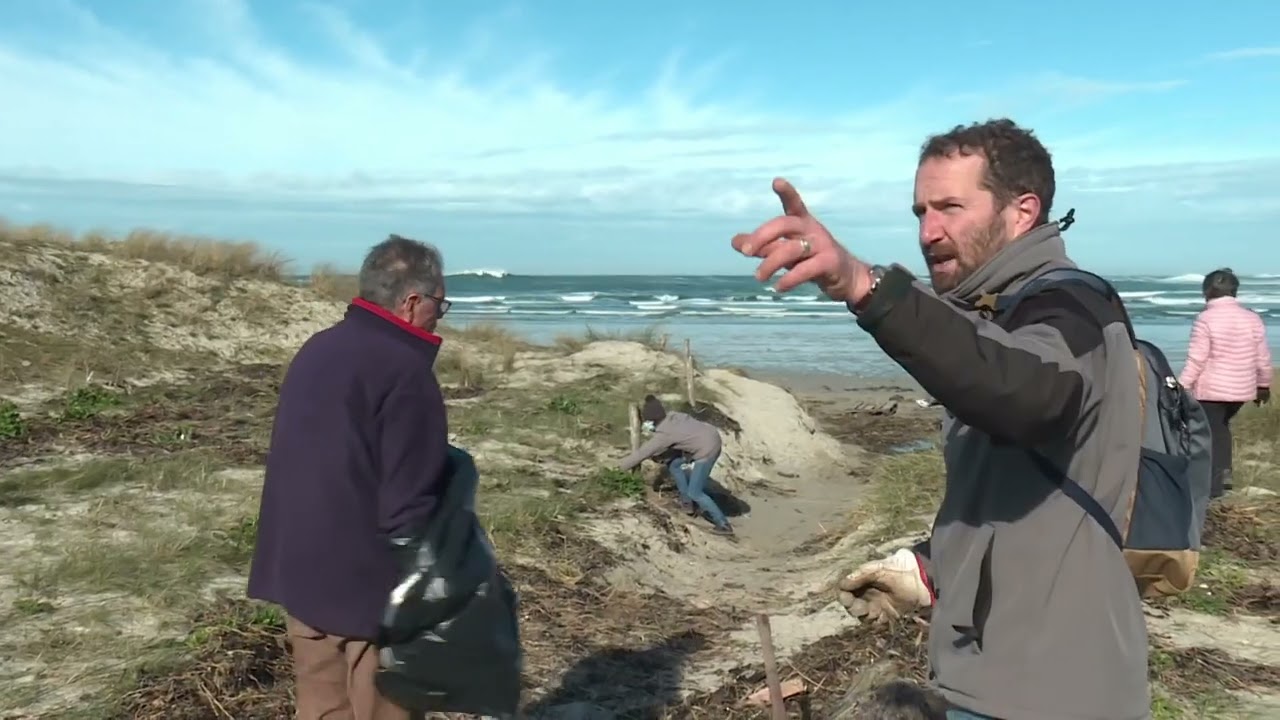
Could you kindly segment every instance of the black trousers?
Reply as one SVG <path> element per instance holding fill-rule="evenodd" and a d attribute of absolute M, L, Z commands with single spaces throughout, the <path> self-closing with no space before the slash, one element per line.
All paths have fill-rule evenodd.
<path fill-rule="evenodd" d="M 1232 469 L 1233 441 L 1230 428 L 1230 421 L 1243 406 L 1242 402 L 1201 401 L 1201 405 L 1204 409 L 1210 426 L 1212 438 L 1212 447 L 1211 460 L 1213 473 L 1212 478 L 1211 497 L 1219 497 L 1223 494 L 1225 481 Z"/>

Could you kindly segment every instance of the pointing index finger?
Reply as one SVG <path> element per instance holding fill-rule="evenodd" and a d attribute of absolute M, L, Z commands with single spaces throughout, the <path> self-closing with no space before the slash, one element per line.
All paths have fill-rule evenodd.
<path fill-rule="evenodd" d="M 785 214 L 797 217 L 806 217 L 810 214 L 799 193 L 791 183 L 782 177 L 774 179 L 772 186 L 774 191 L 779 197 Z"/>

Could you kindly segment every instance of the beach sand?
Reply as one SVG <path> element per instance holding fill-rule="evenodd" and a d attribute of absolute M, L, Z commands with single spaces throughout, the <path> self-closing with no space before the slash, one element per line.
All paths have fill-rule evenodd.
<path fill-rule="evenodd" d="M 905 375 L 868 378 L 845 375 L 798 370 L 788 373 L 773 371 L 749 371 L 751 376 L 787 389 L 818 419 L 824 430 L 843 442 L 880 453 L 907 452 L 928 449 L 938 442 L 942 409 L 936 406 L 915 380 Z"/>

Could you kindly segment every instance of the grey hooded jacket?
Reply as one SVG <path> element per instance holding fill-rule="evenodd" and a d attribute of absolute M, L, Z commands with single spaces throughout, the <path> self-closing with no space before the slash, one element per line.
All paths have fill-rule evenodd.
<path fill-rule="evenodd" d="M 668 412 L 663 420 L 656 424 L 653 436 L 620 462 L 620 469 L 629 470 L 649 458 L 670 450 L 676 450 L 685 457 L 695 461 L 718 457 L 722 449 L 722 440 L 717 427 L 680 412 Z"/>
<path fill-rule="evenodd" d="M 876 342 L 948 410 L 944 424 L 945 492 L 929 541 L 917 547 L 936 595 L 928 647 L 935 684 L 950 701 L 970 711 L 998 718 L 1050 720 L 1135 720 L 1149 717 L 1146 628 L 1136 584 L 1121 554 L 1105 531 L 1033 464 L 1023 448 L 1034 448 L 1055 462 L 1105 507 L 1119 526 L 1137 480 L 1140 413 L 1137 369 L 1130 339 L 1119 310 L 1086 289 L 1052 288 L 1025 300 L 998 325 L 968 308 L 981 294 L 1009 292 L 1049 269 L 1072 266 L 1056 225 L 1046 223 L 1014 241 L 942 299 L 897 266 L 888 271 L 857 320 Z"/>

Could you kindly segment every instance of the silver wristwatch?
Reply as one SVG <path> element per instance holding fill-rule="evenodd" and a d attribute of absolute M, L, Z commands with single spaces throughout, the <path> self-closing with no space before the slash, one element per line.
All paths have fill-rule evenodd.
<path fill-rule="evenodd" d="M 851 311 L 856 315 L 867 307 L 889 268 L 879 265 L 873 265 L 868 268 L 868 273 L 871 277 L 871 284 L 867 292 L 861 300 L 859 306 L 849 305 Z"/>

